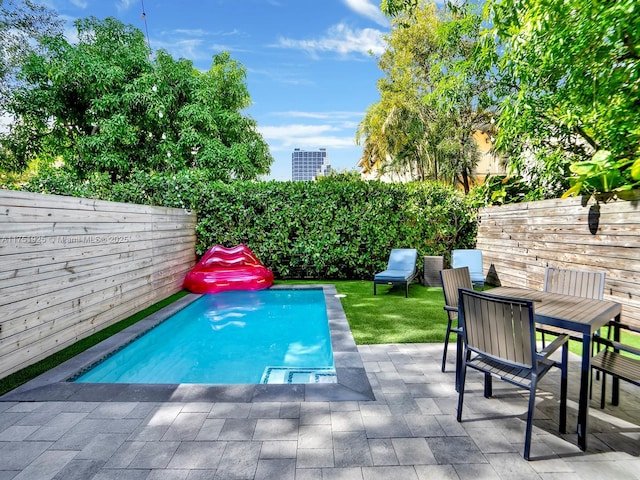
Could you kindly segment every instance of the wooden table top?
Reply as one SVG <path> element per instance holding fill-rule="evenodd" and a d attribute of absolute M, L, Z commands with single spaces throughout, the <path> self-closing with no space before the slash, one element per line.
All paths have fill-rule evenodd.
<path fill-rule="evenodd" d="M 557 294 L 515 287 L 498 287 L 484 292 L 493 295 L 512 297 L 534 300 L 534 309 L 536 317 L 536 322 L 556 326 L 585 334 L 591 335 L 609 321 L 621 314 L 621 304 L 606 300 L 589 299 L 575 296 Z"/>

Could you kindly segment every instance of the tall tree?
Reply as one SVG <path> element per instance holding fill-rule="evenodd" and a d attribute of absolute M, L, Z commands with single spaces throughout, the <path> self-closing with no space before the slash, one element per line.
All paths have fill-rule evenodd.
<path fill-rule="evenodd" d="M 30 160 L 47 153 L 61 157 L 68 168 L 81 178 L 97 173 L 107 173 L 113 182 L 124 180 L 135 171 L 160 172 L 175 172 L 187 169 L 208 170 L 210 178 L 226 181 L 233 179 L 253 179 L 268 172 L 273 160 L 264 141 L 257 131 L 255 121 L 240 112 L 250 104 L 244 67 L 225 53 L 214 56 L 211 68 L 206 72 L 197 71 L 189 60 L 174 60 L 167 52 L 159 51 L 153 60 L 141 31 L 111 18 L 103 20 L 90 18 L 77 20 L 78 42 L 73 45 L 60 35 L 42 39 L 45 54 L 31 54 L 19 72 L 24 85 L 14 90 L 9 107 L 16 120 L 9 133 L 1 140 L 13 157 L 13 164 L 24 167 Z"/>
<path fill-rule="evenodd" d="M 621 0 L 606 2 L 586 0 L 489 0 L 486 11 L 494 27 L 489 34 L 498 36 L 505 45 L 500 62 L 500 74 L 506 87 L 499 127 L 498 145 L 509 152 L 517 167 L 526 168 L 528 158 L 535 154 L 549 176 L 554 172 L 566 172 L 567 166 L 579 176 L 573 179 L 574 187 L 569 192 L 613 190 L 617 188 L 630 188 L 640 183 L 640 17 L 637 0 Z"/>
<path fill-rule="evenodd" d="M 56 13 L 49 9 L 30 0 L 0 0 L 0 132 L 6 128 L 6 123 L 10 121 L 7 109 L 12 90 L 18 83 L 16 76 L 19 66 L 29 54 L 38 48 L 39 44 L 37 40 L 44 35 L 52 35 L 62 31 L 62 21 L 58 19 Z M 19 170 L 21 166 L 8 151 L 0 143 L 0 165 L 8 166 L 11 171 Z"/>
<path fill-rule="evenodd" d="M 419 0 L 406 2 L 385 2 L 382 9 L 392 16 L 392 33 L 387 37 L 388 47 L 378 63 L 387 76 L 378 83 L 382 101 L 369 112 L 377 111 L 376 115 L 367 115 L 363 121 L 359 133 L 365 144 L 365 152 L 376 151 L 372 148 L 367 149 L 367 142 L 375 141 L 379 144 L 384 140 L 395 148 L 385 151 L 386 158 L 376 160 L 384 165 L 410 172 L 417 178 L 440 178 L 460 183 L 467 192 L 470 187 L 470 176 L 479 155 L 471 140 L 472 132 L 490 122 L 493 107 L 492 85 L 490 74 L 491 58 L 483 54 L 484 44 L 481 40 L 481 13 L 475 6 L 468 4 L 457 6 L 449 4 L 439 10 L 433 2 Z M 375 127 L 375 118 L 385 129 Z M 376 136 L 367 135 L 376 131 Z"/>
<path fill-rule="evenodd" d="M 433 85 L 420 60 L 424 55 L 424 50 L 435 43 L 435 31 L 438 20 L 435 5 L 417 12 L 411 23 L 397 18 L 392 20 L 392 32 L 387 38 L 387 48 L 379 60 L 378 65 L 385 75 L 378 83 L 381 100 L 370 106 L 358 130 L 358 141 L 364 143 L 364 155 L 368 155 L 368 161 L 379 173 L 406 179 L 415 179 L 438 178 L 438 170 L 436 154 L 437 141 L 434 141 L 432 125 L 437 115 L 432 105 L 422 100 L 425 95 L 432 90 Z"/>
<path fill-rule="evenodd" d="M 15 71 L 26 56 L 38 45 L 36 40 L 45 35 L 52 35 L 62 31 L 62 22 L 57 16 L 55 12 L 42 5 L 37 4 L 31 0 L 0 0 L 0 52 L 0 111 L 4 105 L 9 93 L 9 87 L 13 84 Z"/>

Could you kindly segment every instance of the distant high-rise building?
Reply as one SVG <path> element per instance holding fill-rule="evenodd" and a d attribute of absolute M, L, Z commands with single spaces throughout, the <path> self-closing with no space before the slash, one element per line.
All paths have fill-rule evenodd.
<path fill-rule="evenodd" d="M 317 151 L 306 151 L 296 148 L 292 154 L 292 180 L 297 181 L 310 181 L 315 180 L 317 176 L 327 175 L 331 170 L 327 155 L 326 148 L 321 148 Z"/>

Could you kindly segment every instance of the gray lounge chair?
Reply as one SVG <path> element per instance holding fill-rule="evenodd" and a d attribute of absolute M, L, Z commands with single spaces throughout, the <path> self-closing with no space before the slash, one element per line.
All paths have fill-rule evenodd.
<path fill-rule="evenodd" d="M 405 296 L 408 297 L 409 284 L 417 275 L 416 261 L 417 261 L 417 249 L 392 249 L 389 258 L 386 270 L 374 275 L 374 295 L 376 295 L 376 288 L 377 284 L 397 285 L 401 285 L 405 287 Z"/>
<path fill-rule="evenodd" d="M 477 249 L 457 249 L 452 251 L 452 268 L 458 268 L 466 266 L 468 267 L 473 285 L 484 289 L 485 277 L 483 273 L 483 255 L 481 250 Z"/>

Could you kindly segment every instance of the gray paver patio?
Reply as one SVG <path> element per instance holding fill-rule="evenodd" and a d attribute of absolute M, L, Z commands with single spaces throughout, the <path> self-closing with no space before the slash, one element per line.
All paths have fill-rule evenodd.
<path fill-rule="evenodd" d="M 640 389 L 623 384 L 620 406 L 599 410 L 598 387 L 591 402 L 589 447 L 585 453 L 577 448 L 575 434 L 578 380 L 578 358 L 571 356 L 568 434 L 557 433 L 558 375 L 552 373 L 542 381 L 536 404 L 531 462 L 522 459 L 526 405 L 525 394 L 501 382 L 494 382 L 494 397 L 486 400 L 482 395 L 482 378 L 470 373 L 462 424 L 455 419 L 457 397 L 452 362 L 446 373 L 439 372 L 442 344 L 364 345 L 358 348 L 375 396 L 373 400 L 300 401 L 296 392 L 280 401 L 158 401 L 47 401 L 0 401 L 0 479 L 161 479 L 346 480 L 501 479 L 609 479 L 640 480 Z"/>

